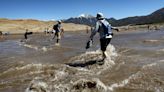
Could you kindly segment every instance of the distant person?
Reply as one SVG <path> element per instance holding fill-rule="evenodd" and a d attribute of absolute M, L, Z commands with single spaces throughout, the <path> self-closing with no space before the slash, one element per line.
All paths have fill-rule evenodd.
<path fill-rule="evenodd" d="M 93 39 L 94 35 L 98 32 L 99 32 L 100 38 L 100 43 L 103 59 L 104 60 L 107 56 L 106 52 L 105 52 L 107 47 L 111 40 L 113 35 L 112 30 L 113 29 L 119 31 L 117 28 L 111 26 L 109 23 L 104 17 L 102 13 L 97 13 L 96 19 L 97 19 L 95 30 L 93 31 L 92 32 L 90 36 L 90 38 L 87 44 L 86 49 L 87 49 L 91 46 L 89 46 Z"/>
<path fill-rule="evenodd" d="M 0 38 L 3 38 L 3 34 L 1 30 L 0 33 Z"/>
<path fill-rule="evenodd" d="M 24 37 L 27 41 L 28 37 L 26 36 L 29 35 L 33 34 L 33 32 L 28 32 L 28 29 L 26 29 L 26 31 L 24 35 Z"/>
<path fill-rule="evenodd" d="M 91 33 L 94 29 L 94 27 L 91 27 L 90 31 L 91 29 Z"/>
<path fill-rule="evenodd" d="M 154 27 L 155 30 L 159 30 L 156 24 Z"/>
<path fill-rule="evenodd" d="M 53 26 L 53 29 L 55 33 L 54 32 L 54 37 L 53 38 L 54 40 L 56 36 L 57 37 L 56 41 L 56 45 L 60 45 L 59 42 L 60 38 L 61 40 L 61 35 L 63 35 L 64 31 L 61 24 L 61 20 L 59 20 L 58 23 Z"/>
<path fill-rule="evenodd" d="M 147 26 L 148 30 L 150 30 L 150 25 Z"/>

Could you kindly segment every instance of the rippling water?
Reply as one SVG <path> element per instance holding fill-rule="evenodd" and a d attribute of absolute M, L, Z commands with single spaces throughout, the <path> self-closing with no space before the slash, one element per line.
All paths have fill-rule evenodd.
<path fill-rule="evenodd" d="M 8 37 L 4 40 L 0 42 L 0 92 L 163 92 L 164 90 L 164 53 L 164 30 L 156 31 L 148 32 L 144 31 L 130 32 L 126 32 L 116 33 L 111 43 L 108 47 L 108 57 L 102 65 L 96 62 L 102 61 L 101 53 L 99 49 L 99 43 L 98 36 L 95 37 L 94 44 L 92 48 L 88 50 L 85 50 L 85 45 L 89 35 L 82 32 L 66 32 L 61 42 L 61 46 L 55 46 L 55 41 L 50 39 L 53 37 L 50 35 L 37 34 L 29 37 L 30 39 L 26 42 L 20 42 L 22 36 L 14 36 Z"/>

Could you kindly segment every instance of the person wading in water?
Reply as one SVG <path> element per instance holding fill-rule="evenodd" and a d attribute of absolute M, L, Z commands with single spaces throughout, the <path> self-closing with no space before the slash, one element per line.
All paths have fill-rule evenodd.
<path fill-rule="evenodd" d="M 59 42 L 60 38 L 61 40 L 61 36 L 64 32 L 64 31 L 61 25 L 61 21 L 59 19 L 58 23 L 53 26 L 53 30 L 55 31 L 54 36 L 52 39 L 56 39 L 54 38 L 57 37 L 56 41 L 56 45 L 60 45 Z"/>
<path fill-rule="evenodd" d="M 109 23 L 104 17 L 102 13 L 97 13 L 96 19 L 97 19 L 95 30 L 93 30 L 90 36 L 90 38 L 88 42 L 87 43 L 86 49 L 87 49 L 91 46 L 89 46 L 91 42 L 92 44 L 93 40 L 92 42 L 93 38 L 97 32 L 99 33 L 100 37 L 100 43 L 102 54 L 103 60 L 101 61 L 105 61 L 104 60 L 107 56 L 106 49 L 111 40 L 113 36 L 112 28 L 113 29 L 117 31 L 120 31 L 116 28 L 111 26 Z"/>

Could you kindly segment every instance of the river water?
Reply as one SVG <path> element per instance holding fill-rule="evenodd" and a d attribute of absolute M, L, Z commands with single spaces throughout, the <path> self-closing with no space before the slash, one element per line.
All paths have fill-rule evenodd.
<path fill-rule="evenodd" d="M 110 45 L 108 47 L 107 51 L 108 55 L 107 59 L 104 60 L 104 64 L 97 63 L 103 59 L 99 47 L 99 39 L 97 34 L 94 39 L 94 43 L 91 49 L 86 50 L 85 47 L 89 35 L 84 32 L 66 32 L 62 38 L 60 46 L 55 46 L 55 40 L 52 40 L 52 35 L 38 34 L 30 35 L 27 42 L 21 42 L 23 35 L 17 35 L 7 36 L 3 38 L 0 42 L 0 92 L 164 92 L 164 40 L 164 30 L 160 30 L 156 31 L 146 31 L 124 32 L 115 33 Z"/>

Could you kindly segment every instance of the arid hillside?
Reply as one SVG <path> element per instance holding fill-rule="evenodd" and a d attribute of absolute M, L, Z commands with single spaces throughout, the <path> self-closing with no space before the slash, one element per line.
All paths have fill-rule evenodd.
<path fill-rule="evenodd" d="M 50 30 L 52 30 L 53 25 L 57 23 L 58 22 L 52 21 L 42 21 L 30 19 L 23 20 L 25 19 L 14 20 L 4 19 L 1 18 L 0 21 L 0 31 L 4 32 L 8 32 L 12 34 L 17 33 L 24 33 L 27 28 L 29 31 L 38 32 L 45 32 L 43 31 L 47 28 Z M 62 24 L 65 31 L 73 31 L 86 30 L 87 26 L 85 25 L 78 24 L 68 23 L 64 23 Z"/>

